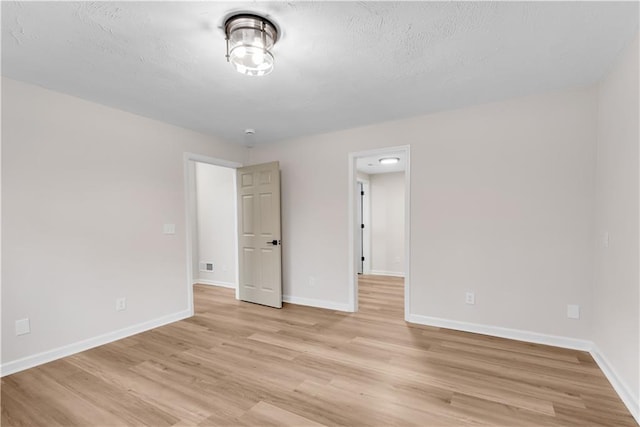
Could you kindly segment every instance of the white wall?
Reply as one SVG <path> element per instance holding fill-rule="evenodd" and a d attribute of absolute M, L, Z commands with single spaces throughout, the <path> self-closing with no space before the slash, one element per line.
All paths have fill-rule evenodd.
<path fill-rule="evenodd" d="M 596 93 L 593 87 L 535 96 L 288 141 L 272 146 L 254 148 L 250 152 L 251 162 L 279 160 L 282 172 L 282 204 L 284 293 L 312 300 L 347 305 L 349 292 L 348 215 L 348 153 L 390 146 L 411 144 L 411 314 L 580 338 L 589 338 L 591 325 L 593 219 L 596 131 Z M 569 303 L 583 306 L 580 321 L 566 318 Z M 463 296 L 468 289 L 476 292 L 476 305 L 465 305 Z M 318 278 L 312 286 L 309 276 Z"/>
<path fill-rule="evenodd" d="M 607 77 L 599 86 L 598 97 L 598 146 L 597 167 L 596 240 L 596 268 L 594 292 L 594 340 L 601 354 L 615 372 L 635 404 L 636 418 L 640 417 L 638 402 L 640 398 L 639 364 L 640 359 L 639 270 L 638 229 L 639 163 L 639 96 L 638 39 L 637 37 L 620 57 Z M 605 248 L 604 235 L 609 232 L 609 246 Z"/>
<path fill-rule="evenodd" d="M 200 262 L 214 263 L 214 271 L 210 272 L 197 269 L 194 273 L 194 281 L 207 284 L 218 284 L 232 287 L 236 287 L 236 215 L 235 206 L 236 192 L 234 180 L 235 169 L 201 163 L 196 163 L 196 189 L 198 250 L 195 259 Z"/>
<path fill-rule="evenodd" d="M 366 173 L 359 171 L 356 172 L 357 178 L 358 180 L 363 181 L 370 181 L 370 175 Z"/>
<path fill-rule="evenodd" d="M 10 362 L 22 366 L 30 360 L 15 362 L 19 359 L 44 353 L 119 330 L 163 318 L 188 315 L 188 287 L 187 280 L 183 151 L 241 162 L 245 160 L 246 148 L 226 144 L 211 137 L 19 82 L 2 79 L 2 357 L 3 373 Z M 15 337 L 14 321 L 26 317 L 31 319 L 31 334 Z M 115 312 L 115 299 L 127 297 L 127 311 Z M 176 235 L 166 235 L 162 232 L 164 223 L 176 223 Z"/>
<path fill-rule="evenodd" d="M 370 175 L 371 215 L 371 226 L 372 230 L 371 241 L 372 261 L 371 274 L 380 274 L 404 276 L 404 235 L 405 231 L 404 202 L 405 183 L 404 172 L 393 173 L 375 174 Z"/>

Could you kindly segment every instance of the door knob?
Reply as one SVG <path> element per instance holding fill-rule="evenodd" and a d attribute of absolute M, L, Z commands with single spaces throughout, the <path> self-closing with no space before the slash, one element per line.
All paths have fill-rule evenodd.
<path fill-rule="evenodd" d="M 275 239 L 271 241 L 266 242 L 268 243 L 266 244 L 277 246 L 275 245 L 279 245 L 281 244 L 280 240 L 275 240 Z"/>

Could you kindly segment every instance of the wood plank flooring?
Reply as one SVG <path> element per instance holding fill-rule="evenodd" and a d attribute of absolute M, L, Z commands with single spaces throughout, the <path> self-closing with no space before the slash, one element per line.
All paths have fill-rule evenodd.
<path fill-rule="evenodd" d="M 323 425 L 372 426 L 408 425 L 423 426 L 458 426 L 475 425 L 512 426 L 638 426 L 588 353 L 405 323 L 403 319 L 403 279 L 364 275 L 360 280 L 360 313 L 350 314 L 287 304 L 281 310 L 235 301 L 234 290 L 200 285 L 194 286 L 196 313 L 194 317 L 3 378 L 1 394 L 1 426 L 52 426 L 65 425 L 94 426 L 142 425 L 157 426 L 319 426 Z"/>

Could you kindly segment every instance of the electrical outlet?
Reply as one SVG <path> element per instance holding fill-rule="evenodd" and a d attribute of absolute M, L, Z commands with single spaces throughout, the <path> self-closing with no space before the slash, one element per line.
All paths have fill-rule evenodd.
<path fill-rule="evenodd" d="M 603 244 L 604 248 L 609 248 L 610 240 L 609 232 L 604 232 L 603 235 Z"/>
<path fill-rule="evenodd" d="M 309 287 L 315 287 L 317 283 L 317 281 L 316 277 L 310 276 L 309 279 Z"/>
<path fill-rule="evenodd" d="M 467 304 L 471 304 L 471 305 L 475 304 L 475 294 L 472 292 L 467 292 L 465 295 L 465 303 Z"/>
<path fill-rule="evenodd" d="M 115 307 L 116 311 L 122 311 L 126 310 L 126 299 L 125 297 L 121 297 L 121 298 L 116 299 L 116 305 Z"/>
<path fill-rule="evenodd" d="M 25 318 L 25 319 L 16 320 L 15 325 L 15 332 L 16 336 L 24 335 L 30 333 L 30 322 L 29 318 Z"/>

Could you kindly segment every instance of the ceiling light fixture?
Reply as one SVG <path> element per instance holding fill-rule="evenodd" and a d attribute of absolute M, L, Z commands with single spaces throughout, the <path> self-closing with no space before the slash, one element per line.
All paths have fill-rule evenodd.
<path fill-rule="evenodd" d="M 387 157 L 379 159 L 379 163 L 384 165 L 395 164 L 399 162 L 401 160 L 397 157 Z"/>
<path fill-rule="evenodd" d="M 274 58 L 271 50 L 278 37 L 278 32 L 274 24 L 261 16 L 250 14 L 240 14 L 229 17 L 225 23 L 225 31 L 227 47 L 226 58 L 234 67 L 240 73 L 251 76 L 262 76 L 268 74 L 273 70 Z"/>

